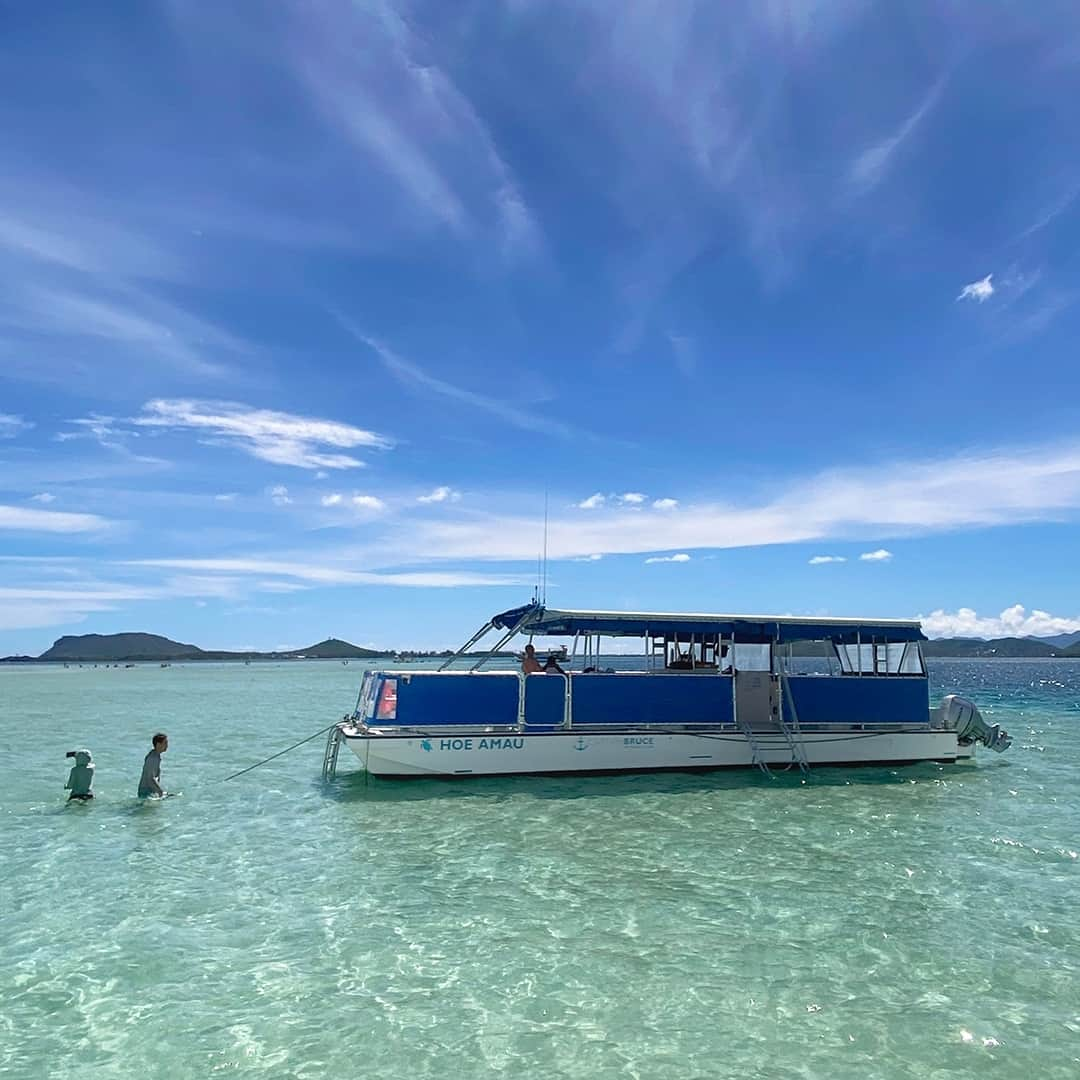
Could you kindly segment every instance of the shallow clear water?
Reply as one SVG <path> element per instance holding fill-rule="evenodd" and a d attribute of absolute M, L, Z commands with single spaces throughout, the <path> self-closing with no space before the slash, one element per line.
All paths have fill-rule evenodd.
<path fill-rule="evenodd" d="M 936 661 L 933 692 L 964 691 L 1016 736 L 1011 752 L 966 765 L 815 771 L 808 786 L 789 773 L 770 781 L 755 773 L 379 783 L 342 771 L 331 788 L 319 783 L 322 738 L 243 777 L 221 784 L 218 779 L 326 725 L 352 707 L 361 669 L 334 663 L 0 670 L 0 856 L 0 1073 L 6 1076 L 199 1077 L 208 1075 L 434 1077 L 928 1077 L 1076 1078 L 1080 1071 L 1080 662 Z M 171 735 L 162 780 L 184 797 L 140 805 L 133 795 L 149 736 L 160 727 Z M 98 764 L 94 804 L 64 806 L 65 751 L 87 745 Z"/>

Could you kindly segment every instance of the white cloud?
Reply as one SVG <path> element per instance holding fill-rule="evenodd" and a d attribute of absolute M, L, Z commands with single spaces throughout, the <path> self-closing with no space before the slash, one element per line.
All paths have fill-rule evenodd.
<path fill-rule="evenodd" d="M 343 502 L 343 496 L 339 493 L 331 493 L 321 497 L 320 502 L 323 507 L 331 507 L 339 505 Z"/>
<path fill-rule="evenodd" d="M 56 501 L 56 496 L 47 492 L 43 492 L 31 496 L 31 501 L 37 502 L 46 505 Z"/>
<path fill-rule="evenodd" d="M 348 454 L 328 453 L 323 449 L 386 448 L 392 444 L 383 436 L 348 424 L 265 409 L 257 409 L 237 403 L 178 399 L 155 399 L 144 405 L 142 414 L 132 422 L 140 427 L 198 431 L 205 434 L 210 442 L 219 442 L 239 449 L 262 461 L 308 469 L 344 469 L 361 467 L 364 463 Z"/>
<path fill-rule="evenodd" d="M 699 549 L 722 549 L 784 543 L 813 543 L 930 534 L 962 528 L 986 528 L 1068 518 L 1080 511 L 1080 441 L 1032 446 L 1014 446 L 919 461 L 904 459 L 792 477 L 786 489 L 769 488 L 763 502 L 749 496 L 736 503 L 708 492 L 682 504 L 678 515 L 642 507 L 632 514 L 617 506 L 600 505 L 586 516 L 575 510 L 549 519 L 548 550 L 550 559 L 574 558 L 596 553 L 613 555 Z M 524 506 L 518 511 L 441 515 L 393 528 L 365 550 L 369 556 L 401 562 L 428 559 L 536 560 L 538 530 L 534 511 Z"/>
<path fill-rule="evenodd" d="M 606 501 L 606 496 L 600 493 L 595 493 L 577 504 L 577 508 L 587 510 L 597 509 L 603 506 Z"/>
<path fill-rule="evenodd" d="M 875 562 L 881 562 L 891 560 L 893 556 L 891 552 L 883 548 L 872 551 L 863 553 L 859 557 L 860 561 Z"/>
<path fill-rule="evenodd" d="M 33 424 L 16 415 L 0 413 L 0 439 L 13 438 L 20 433 L 33 427 Z"/>
<path fill-rule="evenodd" d="M 293 500 L 290 495 L 288 488 L 284 485 L 275 485 L 267 491 L 273 503 L 278 506 L 283 506 L 291 504 Z"/>
<path fill-rule="evenodd" d="M 581 562 L 593 562 L 602 560 L 603 555 L 598 553 L 594 553 L 589 555 L 576 558 L 574 561 Z"/>
<path fill-rule="evenodd" d="M 417 502 L 424 504 L 430 504 L 446 502 L 456 502 L 460 500 L 461 496 L 459 492 L 448 486 L 438 486 L 431 493 L 417 497 Z"/>
<path fill-rule="evenodd" d="M 78 440 L 86 439 L 95 441 L 105 448 L 120 450 L 125 450 L 124 440 L 130 437 L 135 437 L 138 433 L 128 431 L 117 426 L 115 417 L 92 413 L 86 417 L 66 421 L 77 430 L 58 432 L 54 437 L 55 441 L 63 443 Z"/>
<path fill-rule="evenodd" d="M 323 585 L 379 585 L 411 587 L 521 586 L 533 584 L 533 576 L 514 574 L 489 574 L 467 571 L 437 571 L 375 572 L 344 567 L 325 561 L 308 563 L 271 558 L 252 557 L 246 558 L 168 559 L 131 560 L 125 566 L 159 567 L 187 570 L 210 574 L 216 573 L 292 578 L 312 586 Z"/>
<path fill-rule="evenodd" d="M 969 299 L 982 303 L 993 295 L 995 290 L 991 280 L 993 275 L 989 274 L 984 278 L 965 285 L 957 297 L 957 301 Z"/>
<path fill-rule="evenodd" d="M 675 509 L 679 504 L 678 500 L 671 498 L 661 498 L 653 501 L 652 505 L 654 509 L 663 511 Z"/>
<path fill-rule="evenodd" d="M 1004 610 L 997 616 L 980 617 L 972 608 L 960 608 L 952 613 L 939 608 L 926 616 L 920 615 L 924 630 L 931 638 L 950 637 L 985 638 L 1016 637 L 1043 637 L 1080 631 L 1080 616 L 1072 617 L 1056 616 L 1038 609 L 1028 612 L 1023 605 L 1017 604 Z"/>
<path fill-rule="evenodd" d="M 351 502 L 353 506 L 363 510 L 380 511 L 386 508 L 385 502 L 377 497 L 369 495 L 356 494 L 351 497 Z"/>
<path fill-rule="evenodd" d="M 235 493 L 221 493 L 214 496 L 215 501 L 223 503 L 234 503 L 237 497 Z"/>
<path fill-rule="evenodd" d="M 808 561 L 809 565 L 819 565 L 837 563 L 843 563 L 847 561 L 846 557 L 831 555 L 817 555 L 812 557 Z"/>
<path fill-rule="evenodd" d="M 684 553 L 680 553 L 669 556 L 656 556 L 645 559 L 645 564 L 666 563 L 685 563 L 691 561 L 691 555 Z"/>
<path fill-rule="evenodd" d="M 0 505 L 0 530 L 53 533 L 83 533 L 103 531 L 110 524 L 107 520 L 92 514 L 59 512 Z"/>
<path fill-rule="evenodd" d="M 623 505 L 636 506 L 643 504 L 646 500 L 647 496 L 638 492 L 628 492 L 623 494 L 615 496 L 617 502 Z"/>

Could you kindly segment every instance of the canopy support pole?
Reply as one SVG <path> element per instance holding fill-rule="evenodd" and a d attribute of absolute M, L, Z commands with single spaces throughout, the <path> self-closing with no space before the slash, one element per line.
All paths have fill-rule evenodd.
<path fill-rule="evenodd" d="M 445 661 L 437 670 L 442 671 L 448 667 L 457 659 L 493 628 L 493 624 L 490 620 L 466 642 L 456 653 Z"/>

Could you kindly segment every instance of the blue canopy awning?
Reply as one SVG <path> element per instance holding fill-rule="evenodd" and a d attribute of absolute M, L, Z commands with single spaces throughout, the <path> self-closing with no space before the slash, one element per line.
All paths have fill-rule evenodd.
<path fill-rule="evenodd" d="M 763 644 L 815 640 L 829 640 L 839 644 L 878 641 L 901 642 L 926 640 L 918 621 L 902 620 L 830 619 L 743 615 L 576 611 L 549 609 L 533 603 L 494 616 L 491 621 L 495 628 L 549 636 L 572 636 L 578 633 L 596 633 L 612 636 L 719 635 L 730 638 L 733 634 L 737 642 Z"/>

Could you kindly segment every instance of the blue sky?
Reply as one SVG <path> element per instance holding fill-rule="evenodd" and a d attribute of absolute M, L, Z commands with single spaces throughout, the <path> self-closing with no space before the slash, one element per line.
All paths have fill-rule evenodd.
<path fill-rule="evenodd" d="M 1080 628 L 1080 576 L 1075 571 L 1080 483 L 1080 129 L 1080 15 L 1071 3 L 677 2 L 306 3 L 169 3 L 3 7 L 0 19 L 0 653 L 41 651 L 62 633 L 150 630 L 215 648 L 302 646 L 329 635 L 381 646 L 453 646 L 490 613 L 527 600 L 535 580 L 546 492 L 550 509 L 548 601 L 556 606 L 924 616 L 932 633 L 1049 633 Z"/>

